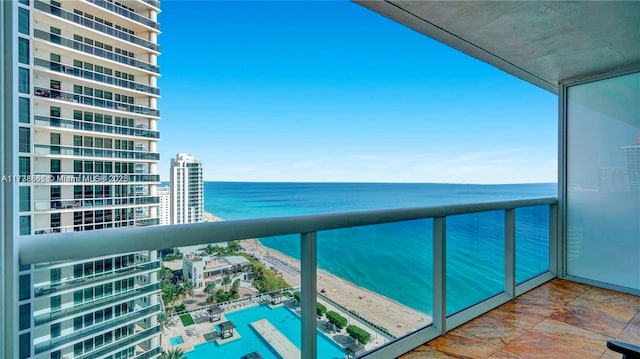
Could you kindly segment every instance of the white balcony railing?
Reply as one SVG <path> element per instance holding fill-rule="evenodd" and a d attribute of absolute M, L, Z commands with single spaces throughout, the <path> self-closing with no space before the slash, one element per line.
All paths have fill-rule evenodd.
<path fill-rule="evenodd" d="M 466 322 L 510 300 L 516 296 L 554 277 L 557 267 L 557 199 L 553 197 L 458 205 L 311 215 L 288 217 L 225 221 L 193 224 L 68 233 L 56 233 L 48 235 L 46 241 L 37 236 L 26 236 L 20 238 L 19 260 L 21 265 L 72 259 L 82 259 L 115 254 L 183 246 L 187 246 L 290 234 L 300 234 L 301 262 L 301 274 L 302 358 L 317 358 L 316 317 L 317 285 L 316 234 L 320 231 L 423 219 L 433 219 L 433 237 L 423 239 L 433 241 L 433 273 L 424 273 L 425 277 L 433 275 L 433 322 L 428 326 L 414 331 L 366 354 L 367 358 L 384 358 L 395 357 Z M 504 210 L 504 290 L 499 294 L 489 297 L 470 307 L 456 313 L 447 315 L 447 255 L 446 248 L 447 236 L 446 223 L 449 216 L 483 212 Z M 548 256 L 549 260 L 548 271 L 517 285 L 515 263 L 516 249 L 516 209 L 534 206 L 549 206 L 548 239 Z"/>

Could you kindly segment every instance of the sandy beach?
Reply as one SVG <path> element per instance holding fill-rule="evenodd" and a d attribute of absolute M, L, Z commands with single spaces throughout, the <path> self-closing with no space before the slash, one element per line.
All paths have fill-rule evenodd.
<path fill-rule="evenodd" d="M 323 270 L 318 270 L 318 278 L 317 287 L 319 291 L 324 289 L 323 295 L 349 309 L 354 311 L 359 315 L 373 323 L 385 328 L 393 335 L 398 336 L 427 325 L 431 322 L 431 318 L 425 314 L 414 310 L 386 297 L 355 285 Z M 247 252 L 257 257 L 268 258 L 276 258 L 278 261 L 266 261 L 265 264 L 280 264 L 273 266 L 282 271 L 284 279 L 294 286 L 300 285 L 299 261 L 280 252 L 264 246 L 256 239 L 248 239 L 240 242 Z"/>
<path fill-rule="evenodd" d="M 396 336 L 401 336 L 411 331 L 425 326 L 431 323 L 431 318 L 427 315 L 405 306 L 389 298 L 357 286 L 326 271 L 318 269 L 318 275 L 317 288 L 323 295 L 349 309 L 354 311 L 359 315 L 369 321 L 387 329 L 390 333 Z M 263 263 L 269 267 L 277 268 L 283 274 L 283 278 L 292 286 L 300 286 L 300 264 L 298 260 L 278 251 L 264 246 L 256 239 L 247 239 L 240 241 L 241 246 L 245 248 L 246 252 L 262 259 Z M 205 211 L 205 221 L 219 221 L 223 219 Z"/>

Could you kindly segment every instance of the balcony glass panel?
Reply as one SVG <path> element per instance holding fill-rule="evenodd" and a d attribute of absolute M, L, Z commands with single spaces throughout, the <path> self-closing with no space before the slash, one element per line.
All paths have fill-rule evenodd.
<path fill-rule="evenodd" d="M 549 270 L 549 206 L 534 206 L 516 209 L 516 283 L 519 284 Z"/>
<path fill-rule="evenodd" d="M 640 72 L 627 75 L 568 87 L 567 192 L 567 274 L 640 290 L 640 196 L 640 105 Z"/>
<path fill-rule="evenodd" d="M 347 319 L 347 326 L 354 326 L 350 331 L 365 332 L 354 336 L 362 335 L 368 338 L 367 350 L 380 346 L 416 330 L 430 325 L 433 305 L 433 265 L 432 220 L 426 219 L 318 232 L 318 301 Z M 346 348 L 358 351 L 364 349 L 355 343 L 354 337 L 345 329 L 337 332 L 326 314 L 318 323 L 319 327 L 339 342 Z M 362 238 L 366 238 L 366 246 L 361 246 Z M 317 358 L 325 358 L 319 350 Z"/>
<path fill-rule="evenodd" d="M 446 261 L 446 296 L 447 315 L 451 315 L 500 293 L 504 292 L 504 274 L 505 242 L 504 211 L 492 211 L 452 216 L 447 218 Z"/>

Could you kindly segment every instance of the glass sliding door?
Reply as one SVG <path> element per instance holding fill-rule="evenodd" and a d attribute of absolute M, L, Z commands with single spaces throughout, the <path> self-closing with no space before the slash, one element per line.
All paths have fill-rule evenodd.
<path fill-rule="evenodd" d="M 567 87 L 567 249 L 567 275 L 574 276 L 640 290 L 640 72 Z"/>

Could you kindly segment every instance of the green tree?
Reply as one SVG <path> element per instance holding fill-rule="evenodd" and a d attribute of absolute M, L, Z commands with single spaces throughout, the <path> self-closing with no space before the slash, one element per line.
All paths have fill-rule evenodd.
<path fill-rule="evenodd" d="M 322 304 L 321 303 L 317 303 L 317 315 L 321 317 L 327 312 L 327 311 L 326 307 Z"/>
<path fill-rule="evenodd" d="M 176 348 L 172 349 L 168 350 L 170 351 L 164 352 L 162 353 L 159 358 L 162 359 L 186 359 L 185 353 L 179 348 Z"/>
<path fill-rule="evenodd" d="M 161 282 L 165 281 L 169 281 L 173 278 L 174 274 L 172 270 L 169 268 L 162 266 L 158 274 L 158 276 Z"/>
<path fill-rule="evenodd" d="M 327 311 L 325 315 L 328 321 L 336 326 L 337 328 L 342 329 L 346 327 L 348 322 L 347 319 L 342 316 L 338 313 L 333 311 Z"/>
<path fill-rule="evenodd" d="M 210 282 L 206 284 L 204 291 L 209 294 L 213 294 L 215 291 L 216 286 L 215 282 Z"/>
<path fill-rule="evenodd" d="M 223 279 L 222 283 L 225 289 L 225 291 L 227 291 L 227 287 L 230 283 L 231 285 L 231 278 L 228 276 L 224 276 Z"/>
<path fill-rule="evenodd" d="M 349 325 L 347 328 L 347 333 L 353 338 L 357 340 L 362 344 L 364 345 L 368 343 L 371 337 L 370 333 L 363 329 L 357 326 L 353 325 Z"/>
<path fill-rule="evenodd" d="M 157 322 L 161 329 L 163 335 L 166 335 L 165 331 L 172 326 L 172 323 L 165 312 L 162 312 L 157 315 Z M 160 347 L 162 347 L 162 342 L 160 342 Z M 162 336 L 160 336 L 160 340 L 162 340 Z"/>
<path fill-rule="evenodd" d="M 184 294 L 187 296 L 193 296 L 194 294 L 194 286 L 192 281 L 188 280 L 184 280 L 181 284 L 184 290 Z"/>
<path fill-rule="evenodd" d="M 293 294 L 293 296 L 297 304 L 298 302 L 298 305 L 301 301 L 301 292 L 299 291 L 295 291 Z"/>

